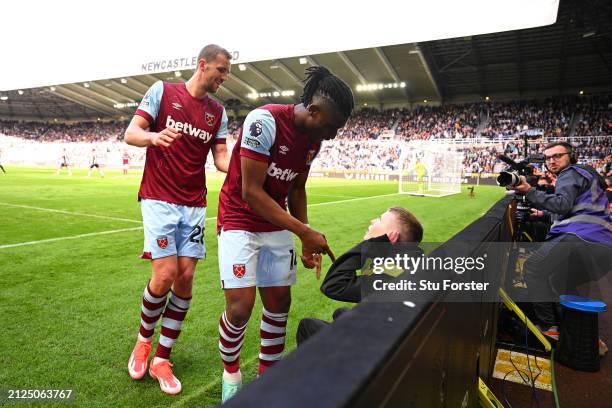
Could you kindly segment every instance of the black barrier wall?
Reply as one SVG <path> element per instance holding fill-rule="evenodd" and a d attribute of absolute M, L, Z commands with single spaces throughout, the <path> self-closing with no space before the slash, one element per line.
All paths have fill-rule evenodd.
<path fill-rule="evenodd" d="M 290 354 L 259 379 L 250 383 L 223 407 L 257 406 L 274 407 L 478 407 L 477 381 L 479 376 L 487 382 L 494 360 L 497 313 L 497 303 L 447 303 L 442 296 L 432 296 L 431 301 L 415 303 L 364 301 Z M 444 246 L 459 242 L 482 243 L 476 247 L 485 248 L 489 243 L 510 241 L 510 237 L 506 221 L 506 213 L 510 200 L 506 198 L 499 201 L 482 217 L 451 238 Z M 506 272 L 500 264 L 500 279 L 504 279 Z"/>

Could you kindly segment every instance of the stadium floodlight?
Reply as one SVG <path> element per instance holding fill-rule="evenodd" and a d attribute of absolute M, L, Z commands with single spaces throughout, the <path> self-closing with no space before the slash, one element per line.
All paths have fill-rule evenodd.
<path fill-rule="evenodd" d="M 113 104 L 113 107 L 117 109 L 121 109 L 129 107 L 135 107 L 139 106 L 139 103 L 135 102 L 129 102 L 127 103 L 117 103 Z"/>
<path fill-rule="evenodd" d="M 283 91 L 264 92 L 260 92 L 250 93 L 246 95 L 250 99 L 266 98 L 283 96 L 286 97 L 294 96 L 296 91 L 292 90 L 281 90 Z"/>
<path fill-rule="evenodd" d="M 24 91 L 22 90 L 18 90 L 18 94 L 21 95 L 25 94 L 24 93 Z"/>
<path fill-rule="evenodd" d="M 407 87 L 405 82 L 395 83 L 386 83 L 364 84 L 358 84 L 355 88 L 357 92 L 376 91 L 384 89 L 394 89 Z"/>
<path fill-rule="evenodd" d="M 56 88 L 53 86 L 52 86 L 49 88 L 51 92 L 55 92 Z"/>
<path fill-rule="evenodd" d="M 8 100 L 8 96 L 4 95 L 2 96 L 0 96 L 0 100 L 4 101 Z"/>
<path fill-rule="evenodd" d="M 127 79 L 125 78 L 121 78 L 120 82 L 123 84 L 126 84 L 127 83 Z"/>
<path fill-rule="evenodd" d="M 307 64 L 308 60 L 307 62 L 307 58 L 303 57 L 301 57 L 299 58 L 299 62 L 302 66 L 303 65 Z"/>
<path fill-rule="evenodd" d="M 83 86 L 86 88 L 89 88 L 90 87 L 89 83 L 85 82 L 84 84 L 83 82 Z"/>
<path fill-rule="evenodd" d="M 174 75 L 176 76 L 174 77 L 181 77 L 182 75 L 183 74 L 179 71 L 175 71 Z"/>
<path fill-rule="evenodd" d="M 245 71 L 247 68 L 245 64 L 239 64 L 238 67 L 240 71 Z"/>

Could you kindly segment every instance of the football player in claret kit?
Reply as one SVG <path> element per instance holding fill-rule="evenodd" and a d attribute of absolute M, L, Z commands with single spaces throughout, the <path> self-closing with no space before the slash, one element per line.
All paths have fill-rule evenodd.
<path fill-rule="evenodd" d="M 291 301 L 290 286 L 296 282 L 297 258 L 291 233 L 300 237 L 302 245 L 302 262 L 306 268 L 320 267 L 321 254 L 333 255 L 324 236 L 308 226 L 306 191 L 305 186 L 310 165 L 320 148 L 322 140 L 331 140 L 346 123 L 354 107 L 353 95 L 349 87 L 324 67 L 310 67 L 307 72 L 301 103 L 297 105 L 265 105 L 249 113 L 245 120 L 238 140 L 232 152 L 228 173 L 220 193 L 218 218 L 220 278 L 226 301 L 226 307 L 220 319 L 219 347 L 224 369 L 222 380 L 222 401 L 228 400 L 241 388 L 240 353 L 258 287 L 264 308 L 260 326 L 261 341 L 258 374 L 280 359 L 285 346 L 285 329 Z"/>
<path fill-rule="evenodd" d="M 145 166 L 139 192 L 144 228 L 144 257 L 152 260 L 152 276 L 145 288 L 142 300 L 140 327 L 137 341 L 128 363 L 129 374 L 134 379 L 141 379 L 145 374 L 156 322 L 161 318 L 161 332 L 154 357 L 150 363 L 149 374 L 158 380 L 162 391 L 169 394 L 178 394 L 181 390 L 181 384 L 174 374 L 169 359 L 172 348 L 180 333 L 191 299 L 193 277 L 198 260 L 205 256 L 204 234 L 206 211 L 205 163 L 208 153 L 212 151 L 215 167 L 226 173 L 229 159 L 225 142 L 227 134 L 227 116 L 224 108 L 207 94 L 216 92 L 229 75 L 231 54 L 217 45 L 208 45 L 200 51 L 194 75 L 185 83 L 157 82 L 148 90 L 125 133 L 125 140 L 128 144 L 147 148 Z"/>
<path fill-rule="evenodd" d="M 128 175 L 130 156 L 126 149 L 123 153 L 122 156 L 122 163 L 123 175 L 126 176 Z"/>

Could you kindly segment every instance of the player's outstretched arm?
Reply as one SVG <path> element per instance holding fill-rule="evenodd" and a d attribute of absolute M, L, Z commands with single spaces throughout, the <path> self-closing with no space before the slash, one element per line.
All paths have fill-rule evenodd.
<path fill-rule="evenodd" d="M 217 143 L 212 145 L 212 153 L 215 166 L 218 170 L 222 172 L 227 173 L 230 159 L 228 152 L 227 145 L 224 143 Z"/>
<path fill-rule="evenodd" d="M 300 173 L 293 182 L 289 191 L 288 198 L 288 205 L 289 211 L 292 215 L 303 223 L 308 225 L 307 207 L 306 182 L 309 174 L 308 173 Z"/>
<path fill-rule="evenodd" d="M 251 159 L 242 155 L 241 160 L 242 186 L 242 197 L 253 210 L 268 221 L 290 231 L 299 237 L 302 243 L 303 251 L 305 250 L 311 253 L 324 253 L 334 257 L 325 238 L 322 234 L 312 229 L 296 218 L 291 215 L 282 208 L 277 202 L 273 200 L 263 188 L 266 177 L 268 165 L 267 162 Z"/>
<path fill-rule="evenodd" d="M 124 139 L 127 144 L 140 147 L 155 146 L 159 146 L 168 147 L 175 140 L 181 137 L 181 134 L 175 128 L 168 127 L 158 133 L 149 131 L 150 124 L 146 119 L 138 115 L 134 115 L 125 132 Z"/>
<path fill-rule="evenodd" d="M 288 196 L 288 206 L 290 214 L 305 224 L 309 224 L 307 213 L 307 198 L 305 186 L 309 174 L 306 172 L 298 175 L 292 184 Z M 309 269 L 316 267 L 317 279 L 320 279 L 321 261 L 321 257 L 318 253 L 310 252 L 304 252 L 304 248 L 302 248 L 302 252 L 301 259 L 304 266 Z"/>

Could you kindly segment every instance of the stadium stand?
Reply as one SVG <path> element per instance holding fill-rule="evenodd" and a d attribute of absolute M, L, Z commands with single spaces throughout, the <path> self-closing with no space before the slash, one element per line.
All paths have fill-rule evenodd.
<path fill-rule="evenodd" d="M 396 133 L 403 139 L 455 138 L 470 138 L 475 136 L 475 130 L 480 121 L 482 105 L 476 104 L 470 104 L 468 105 L 452 105 L 436 107 L 419 107 L 406 113 L 399 123 Z"/>
<path fill-rule="evenodd" d="M 128 122 L 122 121 L 100 122 L 79 122 L 67 124 L 60 123 L 25 122 L 11 121 L 0 121 L 0 134 L 11 136 L 42 142 L 92 142 L 115 141 L 122 140 L 124 131 L 127 126 Z"/>
<path fill-rule="evenodd" d="M 534 100 L 497 103 L 480 103 L 457 105 L 429 106 L 417 106 L 413 109 L 390 109 L 381 111 L 371 108 L 364 108 L 354 113 L 344 128 L 339 131 L 336 140 L 375 140 L 385 131 L 395 132 L 396 139 L 465 138 L 483 137 L 496 138 L 512 137 L 526 132 L 531 136 L 541 135 L 547 137 L 596 136 L 612 134 L 612 114 L 610 108 L 612 104 L 612 95 L 577 98 L 568 96 L 540 101 Z M 0 133 L 7 135 L 42 141 L 98 141 L 121 140 L 127 121 L 60 123 L 25 122 L 0 120 Z M 230 118 L 228 125 L 229 133 L 235 141 L 244 118 L 245 117 Z M 481 132 L 476 131 L 479 127 L 483 128 Z M 575 129 L 571 126 L 575 121 Z"/>
<path fill-rule="evenodd" d="M 438 106 L 418 106 L 413 109 L 392 109 L 380 111 L 367 107 L 356 112 L 334 140 L 325 143 L 312 166 L 315 170 L 394 171 L 398 169 L 401 143 L 410 140 L 437 139 L 451 139 L 463 144 L 460 150 L 465 152 L 463 170 L 467 173 L 496 172 L 505 166 L 496 157 L 501 153 L 518 160 L 522 159 L 523 145 L 520 135 L 527 134 L 535 138 L 529 145 L 530 153 L 537 153 L 549 140 L 568 140 L 575 146 L 580 163 L 589 164 L 600 170 L 612 158 L 612 138 L 605 136 L 612 134 L 610 107 L 612 100 L 610 95 L 587 97 L 561 97 L 539 101 L 534 100 L 503 103 L 486 103 Z M 106 150 L 110 167 L 121 162 L 118 157 L 125 147 L 122 140 L 127 121 L 55 123 L 5 121 L 0 120 L 0 135 L 11 136 L 10 143 L 4 142 L 6 161 L 15 161 L 15 155 L 10 153 L 10 149 L 28 142 L 81 143 L 97 143 Z M 230 149 L 237 139 L 244 117 L 230 118 L 228 125 L 228 142 Z M 74 145 L 68 151 L 76 157 L 88 150 L 87 146 Z M 133 151 L 136 165 L 143 162 L 142 152 Z M 394 136 L 390 140 L 379 137 L 383 132 Z M 56 161 L 57 152 L 49 160 Z M 43 164 L 45 159 L 39 158 L 38 163 Z"/>

